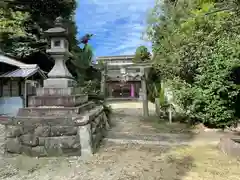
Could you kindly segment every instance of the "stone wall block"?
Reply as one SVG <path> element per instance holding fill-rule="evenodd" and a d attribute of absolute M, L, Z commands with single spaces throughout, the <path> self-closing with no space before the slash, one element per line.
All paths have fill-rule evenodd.
<path fill-rule="evenodd" d="M 75 136 L 62 136 L 60 137 L 46 137 L 44 141 L 44 146 L 48 155 L 50 156 L 53 155 L 62 155 L 64 154 L 63 150 L 66 149 L 80 149 L 81 147 L 77 137 Z"/>
<path fill-rule="evenodd" d="M 96 134 L 100 132 L 101 132 L 102 126 L 101 124 L 97 124 L 99 125 L 97 126 L 95 131 L 94 134 Z"/>
<path fill-rule="evenodd" d="M 24 134 L 29 134 L 30 132 L 32 135 L 37 127 L 33 125 L 22 125 L 23 133 Z"/>
<path fill-rule="evenodd" d="M 36 136 L 43 137 L 49 137 L 50 135 L 51 130 L 50 126 L 38 126 L 35 130 L 35 132 L 34 132 Z"/>
<path fill-rule="evenodd" d="M 13 153 L 15 153 L 20 154 L 21 152 L 21 148 L 22 146 L 18 138 L 8 138 L 6 139 L 5 148 L 6 152 Z"/>
<path fill-rule="evenodd" d="M 100 130 L 97 134 L 93 135 L 93 146 L 94 152 L 95 152 L 97 148 L 98 148 L 101 141 L 103 137 L 103 135 L 101 131 Z"/>
<path fill-rule="evenodd" d="M 69 136 L 76 135 L 77 133 L 77 127 L 71 126 L 52 126 L 51 129 L 50 135 L 54 137 L 55 136 Z"/>
<path fill-rule="evenodd" d="M 23 154 L 30 156 L 32 155 L 32 148 L 29 146 L 21 145 L 21 150 L 20 150 L 22 155 Z"/>
<path fill-rule="evenodd" d="M 94 120 L 95 123 L 98 124 L 99 124 L 101 120 L 101 116 L 99 116 L 101 115 L 97 116 Z"/>
<path fill-rule="evenodd" d="M 5 150 L 5 138 L 6 136 L 5 135 L 6 131 L 5 133 L 6 126 L 1 124 L 0 125 L 0 156 L 4 154 Z"/>
<path fill-rule="evenodd" d="M 98 125 L 94 122 L 92 122 L 91 125 L 91 130 L 92 134 L 94 134 L 96 130 L 97 126 Z"/>
<path fill-rule="evenodd" d="M 103 121 L 104 121 L 106 125 L 106 129 L 110 129 L 110 126 L 109 121 L 107 117 L 105 112 L 103 112 Z"/>
<path fill-rule="evenodd" d="M 8 138 L 12 138 L 21 136 L 23 133 L 23 128 L 20 126 L 6 126 L 5 131 L 7 139 Z"/>
<path fill-rule="evenodd" d="M 40 146 L 44 146 L 45 145 L 45 141 L 46 137 L 38 137 L 39 143 L 38 141 L 39 145 Z"/>
<path fill-rule="evenodd" d="M 87 156 L 92 155 L 97 148 L 98 148 L 99 144 L 103 137 L 106 130 L 106 125 L 107 119 L 102 107 L 103 106 L 96 106 L 95 108 L 88 111 L 83 110 L 85 115 L 73 116 L 72 118 L 52 117 L 54 118 L 44 117 L 40 117 L 35 118 L 29 117 L 23 117 L 7 124 L 3 125 L 3 140 L 4 152 L 14 153 L 19 154 L 25 154 L 31 156 L 35 156 L 39 157 L 50 156 L 76 155 Z"/>
<path fill-rule="evenodd" d="M 104 138 L 106 136 L 108 131 L 107 130 L 105 125 L 101 130 L 101 132 Z"/>
<path fill-rule="evenodd" d="M 44 146 L 36 146 L 38 147 L 33 147 L 32 149 L 31 156 L 40 157 L 44 157 L 48 155 L 46 151 Z"/>
<path fill-rule="evenodd" d="M 20 136 L 20 137 L 19 139 L 22 145 L 34 147 L 38 145 L 39 143 L 39 138 L 33 134 L 29 134 L 31 133 L 27 134 Z"/>

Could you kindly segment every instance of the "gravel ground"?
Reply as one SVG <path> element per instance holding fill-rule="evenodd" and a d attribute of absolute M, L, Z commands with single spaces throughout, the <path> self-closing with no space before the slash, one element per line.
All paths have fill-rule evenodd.
<path fill-rule="evenodd" d="M 141 145 L 124 145 L 108 144 L 95 155 L 87 160 L 82 159 L 78 157 L 60 158 L 47 158 L 37 159 L 20 156 L 12 158 L 4 158 L 4 161 L 1 160 L 0 171 L 0 179 L 7 180 L 89 180 L 207 180 L 205 179 L 214 180 L 240 180 L 240 173 L 239 171 L 240 165 L 239 161 L 221 154 L 215 147 L 211 146 L 185 147 L 160 147 Z"/>
<path fill-rule="evenodd" d="M 152 141 L 169 142 L 169 145 L 159 145 L 149 143 L 137 144 L 130 143 L 120 144 L 106 141 L 95 155 L 86 159 L 79 157 L 38 158 L 32 158 L 24 156 L 5 157 L 3 156 L 0 157 L 0 179 L 3 180 L 224 180 L 228 179 L 235 180 L 240 180 L 240 163 L 236 159 L 226 156 L 219 152 L 215 146 L 209 143 L 214 140 L 206 136 L 206 138 L 198 139 L 190 137 L 184 140 L 190 134 L 157 134 L 153 127 L 140 120 L 141 112 L 141 103 L 129 103 L 113 104 L 114 112 L 118 114 L 113 116 L 113 120 L 115 125 L 109 135 L 117 139 L 120 138 L 127 140 L 136 139 L 144 141 L 142 142 Z M 172 139 L 175 142 L 181 141 L 190 142 L 186 145 L 171 145 Z"/>

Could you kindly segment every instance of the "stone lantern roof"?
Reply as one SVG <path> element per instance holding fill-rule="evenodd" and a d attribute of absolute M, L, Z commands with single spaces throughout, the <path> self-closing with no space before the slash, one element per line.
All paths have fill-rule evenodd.
<path fill-rule="evenodd" d="M 51 37 L 62 36 L 60 37 L 64 36 L 63 37 L 67 36 L 68 32 L 64 27 L 63 24 L 63 19 L 61 17 L 57 17 L 59 18 L 56 18 L 54 27 L 49 29 L 45 31 L 46 36 Z"/>

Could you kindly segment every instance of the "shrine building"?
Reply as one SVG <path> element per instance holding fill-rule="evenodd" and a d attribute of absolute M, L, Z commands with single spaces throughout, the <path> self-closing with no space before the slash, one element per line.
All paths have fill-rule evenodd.
<path fill-rule="evenodd" d="M 102 56 L 97 58 L 98 63 L 100 61 L 104 63 L 107 67 L 105 84 L 106 90 L 105 94 L 107 98 L 139 98 L 139 93 L 141 89 L 141 83 L 140 68 L 138 64 L 133 63 L 133 61 L 134 55 L 123 55 L 119 56 Z"/>

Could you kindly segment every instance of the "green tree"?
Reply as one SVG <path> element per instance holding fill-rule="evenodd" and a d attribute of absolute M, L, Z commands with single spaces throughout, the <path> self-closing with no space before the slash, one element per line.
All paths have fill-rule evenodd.
<path fill-rule="evenodd" d="M 44 36 L 44 31 L 52 27 L 56 18 L 60 16 L 63 18 L 65 27 L 68 29 L 68 34 L 70 52 L 74 55 L 67 62 L 67 66 L 75 77 L 83 81 L 87 70 L 90 66 L 90 62 L 92 58 L 93 54 L 92 49 L 90 45 L 84 42 L 85 44 L 83 49 L 79 48 L 79 43 L 83 43 L 77 39 L 77 28 L 74 19 L 74 15 L 76 7 L 76 0 L 38 0 L 40 1 L 32 0 L 5 0 L 1 1 L 0 12 L 0 49 L 5 53 L 13 56 L 23 61 L 27 58 L 34 54 L 45 54 L 46 59 L 50 59 L 46 53 L 47 42 Z"/>
<path fill-rule="evenodd" d="M 134 59 L 132 60 L 135 62 L 145 62 L 150 60 L 151 59 L 151 55 L 147 48 L 148 47 L 143 46 L 139 46 L 136 50 Z"/>
<path fill-rule="evenodd" d="M 164 80 L 169 82 L 169 86 L 173 88 L 176 100 L 188 116 L 209 126 L 223 128 L 227 126 L 231 126 L 238 118 L 236 115 L 236 105 L 239 94 L 239 90 L 233 80 L 233 70 L 239 68 L 240 60 L 240 48 L 239 44 L 240 38 L 239 34 L 240 32 L 239 26 L 240 20 L 239 1 L 235 0 L 228 1 L 212 0 L 179 0 L 174 2 L 167 0 L 163 2 L 158 1 L 153 9 L 149 19 L 148 35 L 153 44 L 154 60 L 154 67 L 160 71 Z"/>
<path fill-rule="evenodd" d="M 37 35 L 32 33 L 26 29 L 26 22 L 30 21 L 30 17 L 29 13 L 25 12 L 18 11 L 14 11 L 11 9 L 5 10 L 7 9 L 0 9 L 0 38 L 1 36 L 0 43 L 0 47 L 2 51 L 8 54 L 13 55 L 20 57 L 27 55 L 28 55 L 36 50 L 33 44 L 37 42 Z"/>
<path fill-rule="evenodd" d="M 79 83 L 83 83 L 85 79 L 88 79 L 90 75 L 86 73 L 87 71 L 90 67 L 93 56 L 94 55 L 93 52 L 91 45 L 87 43 L 85 43 L 83 49 L 77 46 L 74 52 L 73 57 L 71 60 L 71 61 L 74 66 L 73 68 L 74 68 L 76 75 L 76 77 Z"/>
<path fill-rule="evenodd" d="M 0 27 L 1 47 L 2 51 L 8 54 L 21 58 L 29 55 L 36 52 L 41 51 L 45 52 L 47 42 L 45 41 L 43 32 L 47 29 L 51 27 L 55 20 L 58 16 L 62 16 L 69 28 L 70 47 L 77 46 L 76 32 L 77 34 L 75 23 L 72 19 L 73 17 L 76 6 L 75 0 L 70 1 L 68 0 L 59 1 L 57 0 L 46 0 L 38 1 L 32 0 L 28 1 L 24 0 L 5 0 L 1 3 L 0 10 L 1 15 L 0 20 Z"/>

